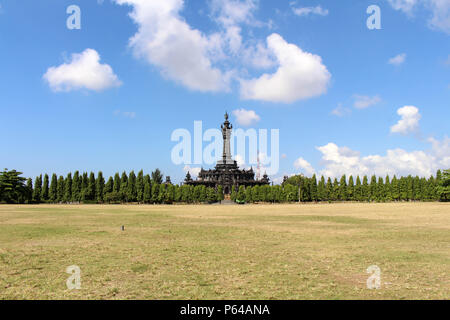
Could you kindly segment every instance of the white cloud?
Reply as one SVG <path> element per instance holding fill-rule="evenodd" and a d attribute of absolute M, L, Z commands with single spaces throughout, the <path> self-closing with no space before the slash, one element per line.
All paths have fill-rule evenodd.
<path fill-rule="evenodd" d="M 277 59 L 279 66 L 276 72 L 272 74 L 264 74 L 258 78 L 247 80 L 241 79 L 241 97 L 244 99 L 261 100 L 265 101 L 290 103 L 301 99 L 305 99 L 320 95 L 326 92 L 331 75 L 323 64 L 320 56 L 305 52 L 295 45 L 288 43 L 279 35 L 274 33 L 267 38 L 267 47 L 273 52 Z"/>
<path fill-rule="evenodd" d="M 309 176 L 313 174 L 314 174 L 315 170 L 314 169 L 309 162 L 304 159 L 301 157 L 294 162 L 294 167 L 297 169 L 303 170 L 304 174 Z"/>
<path fill-rule="evenodd" d="M 243 23 L 253 25 L 259 25 L 260 23 L 254 18 L 253 13 L 257 8 L 257 4 L 256 0 L 212 0 L 211 5 L 212 16 L 215 21 L 224 28 L 223 37 L 225 40 L 231 53 L 236 54 L 240 51 L 242 44 L 241 28 L 239 25 Z"/>
<path fill-rule="evenodd" d="M 429 26 L 433 29 L 436 29 L 444 32 L 450 35 L 450 1 L 446 0 L 430 0 L 428 6 L 431 8 L 433 15 L 428 22 Z"/>
<path fill-rule="evenodd" d="M 310 14 L 314 14 L 324 16 L 328 15 L 329 11 L 327 9 L 323 9 L 319 4 L 319 6 L 313 7 L 301 7 L 297 8 L 293 7 L 292 9 L 294 13 L 295 14 L 299 16 L 306 16 Z"/>
<path fill-rule="evenodd" d="M 234 157 L 237 164 L 240 168 L 249 169 L 250 167 L 246 165 L 246 164 L 245 160 L 243 156 L 239 154 L 238 154 Z"/>
<path fill-rule="evenodd" d="M 337 107 L 331 111 L 331 114 L 340 117 L 342 117 L 346 115 L 351 113 L 351 109 L 343 106 L 340 102 Z"/>
<path fill-rule="evenodd" d="M 257 68 L 268 68 L 276 66 L 277 63 L 276 58 L 271 50 L 268 49 L 265 45 L 260 42 L 253 46 L 250 46 L 243 50 L 243 58 L 244 62 Z"/>
<path fill-rule="evenodd" d="M 238 123 L 242 126 L 249 126 L 259 121 L 260 117 L 252 110 L 247 110 L 243 108 L 241 109 L 237 109 L 232 112 L 234 116 L 235 116 Z"/>
<path fill-rule="evenodd" d="M 192 178 L 195 179 L 198 175 L 201 169 L 200 167 L 190 167 L 189 165 L 185 165 L 183 169 L 183 170 L 185 173 L 189 172 Z"/>
<path fill-rule="evenodd" d="M 417 0 L 388 0 L 391 6 L 396 10 L 400 10 L 409 15 L 411 15 L 414 7 L 418 4 L 419 1 Z"/>
<path fill-rule="evenodd" d="M 371 155 L 363 157 L 357 152 L 345 147 L 339 147 L 333 143 L 317 148 L 322 154 L 322 163 L 324 167 L 320 172 L 321 175 L 332 177 L 338 177 L 344 174 L 349 175 L 370 175 L 374 174 L 379 176 L 392 175 L 396 174 L 401 176 L 412 175 L 417 175 L 427 177 L 435 173 L 439 169 L 450 167 L 450 138 L 446 137 L 441 142 L 430 137 L 429 141 L 432 145 L 431 149 L 427 151 L 415 151 L 409 152 L 400 148 L 388 150 L 385 155 Z"/>
<path fill-rule="evenodd" d="M 432 29 L 442 31 L 450 35 L 450 1 L 446 0 L 388 0 L 391 5 L 394 9 L 402 11 L 409 16 L 412 16 L 415 9 L 421 5 L 426 9 L 431 12 L 430 18 L 428 20 L 428 26 Z"/>
<path fill-rule="evenodd" d="M 163 75 L 193 90 L 204 91 L 228 91 L 231 73 L 225 73 L 212 65 L 213 56 L 221 51 L 220 37 L 215 33 L 209 37 L 198 30 L 191 27 L 179 14 L 183 7 L 184 0 L 114 0 L 121 5 L 127 4 L 132 6 L 133 10 L 130 16 L 138 26 L 138 31 L 130 40 L 130 45 L 134 50 L 136 56 L 146 59 L 149 63 L 158 67 Z"/>
<path fill-rule="evenodd" d="M 368 96 L 360 95 L 354 95 L 355 102 L 354 103 L 354 107 L 358 109 L 364 109 L 377 104 L 381 101 L 381 98 L 377 95 L 372 97 Z"/>
<path fill-rule="evenodd" d="M 404 63 L 406 59 L 406 54 L 404 53 L 400 54 L 398 54 L 398 55 L 394 57 L 389 59 L 388 62 L 388 63 L 393 65 L 398 66 Z"/>
<path fill-rule="evenodd" d="M 116 116 L 122 116 L 128 118 L 134 119 L 136 116 L 136 112 L 124 111 L 116 110 L 112 113 Z"/>
<path fill-rule="evenodd" d="M 43 78 L 46 80 L 53 91 L 69 91 L 81 89 L 86 89 L 96 91 L 101 91 L 113 87 L 117 87 L 122 84 L 109 65 L 100 63 L 100 57 L 97 51 L 93 49 L 87 49 L 78 55 L 78 53 L 72 54 L 71 61 L 56 67 L 50 67 L 44 75 Z"/>
<path fill-rule="evenodd" d="M 419 125 L 419 121 L 421 118 L 418 107 L 413 106 L 405 106 L 398 109 L 397 113 L 401 118 L 395 125 L 391 126 L 391 132 L 394 133 L 407 134 L 413 132 L 417 132 Z"/>

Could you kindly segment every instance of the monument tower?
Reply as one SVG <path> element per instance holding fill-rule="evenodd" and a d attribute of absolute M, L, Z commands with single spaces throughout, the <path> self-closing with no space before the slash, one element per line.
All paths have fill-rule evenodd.
<path fill-rule="evenodd" d="M 230 194 L 233 186 L 237 189 L 242 185 L 243 186 L 268 185 L 270 181 L 266 173 L 261 180 L 255 180 L 255 174 L 252 168 L 249 170 L 240 170 L 236 161 L 232 159 L 231 152 L 231 135 L 233 126 L 229 121 L 228 113 L 225 113 L 225 121 L 221 126 L 223 141 L 223 147 L 222 158 L 218 160 L 214 170 L 205 170 L 202 168 L 198 176 L 197 180 L 193 180 L 189 172 L 186 175 L 185 184 L 192 185 L 203 185 L 217 189 L 218 186 L 222 186 L 225 194 Z"/>

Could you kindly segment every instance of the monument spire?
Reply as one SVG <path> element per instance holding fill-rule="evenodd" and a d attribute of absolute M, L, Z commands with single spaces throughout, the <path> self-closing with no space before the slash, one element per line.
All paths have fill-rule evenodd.
<path fill-rule="evenodd" d="M 227 111 L 224 116 L 225 120 L 224 122 L 221 126 L 223 139 L 223 150 L 222 159 L 218 161 L 218 164 L 234 164 L 234 162 L 232 159 L 231 154 L 230 141 L 231 137 L 232 125 L 228 120 L 229 117 Z"/>

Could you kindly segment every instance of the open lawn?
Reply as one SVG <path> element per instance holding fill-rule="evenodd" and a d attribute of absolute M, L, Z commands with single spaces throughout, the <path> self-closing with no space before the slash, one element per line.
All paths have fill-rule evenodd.
<path fill-rule="evenodd" d="M 384 299 L 450 299 L 450 205 L 440 203 L 361 204 L 344 204 L 236 205 L 163 206 L 143 205 L 29 205 L 0 205 L 0 299 Z M 81 269 L 81 290 L 68 290 L 66 286 L 66 267 L 77 264 Z M 381 288 L 377 290 L 366 289 L 367 269 L 370 265 L 377 265 L 381 270 Z"/>

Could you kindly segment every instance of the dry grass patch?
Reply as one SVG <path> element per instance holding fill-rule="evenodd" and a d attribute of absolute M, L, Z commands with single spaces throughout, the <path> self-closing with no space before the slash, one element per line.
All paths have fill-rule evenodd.
<path fill-rule="evenodd" d="M 450 205 L 437 203 L 365 204 L 353 204 L 206 206 L 73 205 L 0 206 L 0 298 L 7 299 L 382 299 L 448 299 L 450 291 Z M 382 289 L 369 291 L 366 286 L 366 268 L 371 265 L 378 265 L 382 272 Z M 71 265 L 78 265 L 82 271 L 82 289 L 69 291 L 64 284 L 69 275 L 64 270 Z"/>

